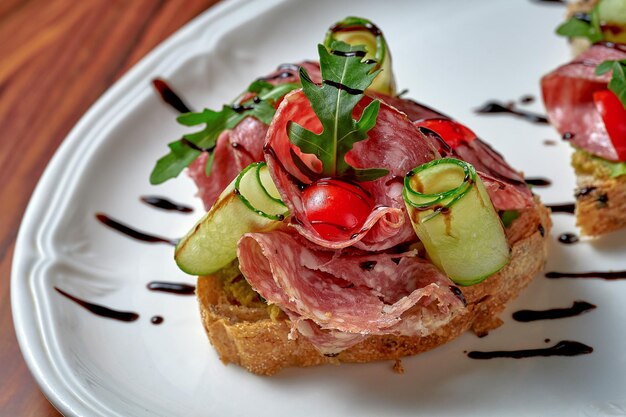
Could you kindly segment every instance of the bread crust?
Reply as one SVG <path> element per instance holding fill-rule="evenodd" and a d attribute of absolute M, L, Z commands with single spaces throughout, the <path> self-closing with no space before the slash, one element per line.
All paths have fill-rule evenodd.
<path fill-rule="evenodd" d="M 615 178 L 599 178 L 592 175 L 585 175 L 577 174 L 578 188 L 576 192 L 576 222 L 583 235 L 595 236 L 611 232 L 626 227 L 626 175 Z"/>
<path fill-rule="evenodd" d="M 224 363 L 235 363 L 254 373 L 262 375 L 272 375 L 286 367 L 304 367 L 323 364 L 349 362 L 368 362 L 386 360 L 396 360 L 404 356 L 413 355 L 435 348 L 455 338 L 470 328 L 478 335 L 483 335 L 503 324 L 499 316 L 508 302 L 518 296 L 522 289 L 526 287 L 537 273 L 542 270 L 547 256 L 547 240 L 551 227 L 549 212 L 539 201 L 534 207 L 523 211 L 507 230 L 507 235 L 512 251 L 511 261 L 500 271 L 479 284 L 461 289 L 468 303 L 466 312 L 457 316 L 449 323 L 426 337 L 385 335 L 370 336 L 365 340 L 333 357 L 321 355 L 303 336 L 290 341 L 288 337 L 291 327 L 289 320 L 283 315 L 273 320 L 269 316 L 268 309 L 262 306 L 250 308 L 231 304 L 224 293 L 220 280 L 212 276 L 199 277 L 196 290 L 203 324 L 209 338 Z"/>

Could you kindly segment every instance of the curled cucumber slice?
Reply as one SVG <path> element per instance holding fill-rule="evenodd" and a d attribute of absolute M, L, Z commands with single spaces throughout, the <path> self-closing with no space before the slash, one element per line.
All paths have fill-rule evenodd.
<path fill-rule="evenodd" d="M 237 243 L 240 237 L 247 232 L 270 230 L 279 226 L 288 214 L 288 209 L 280 199 L 279 194 L 269 174 L 265 162 L 249 164 L 222 193 L 212 207 L 176 246 L 175 259 L 180 269 L 187 273 L 195 275 L 205 275 L 213 273 L 225 267 L 236 259 Z"/>
<path fill-rule="evenodd" d="M 367 53 L 364 59 L 374 59 L 377 63 L 373 70 L 382 70 L 376 77 L 368 89 L 391 96 L 396 95 L 396 87 L 395 78 L 392 69 L 391 55 L 389 51 L 387 43 L 380 29 L 367 19 L 356 17 L 348 17 L 334 24 L 328 31 L 325 39 L 324 44 L 328 49 L 333 41 L 341 41 L 353 46 L 360 45 L 364 45 L 366 49 Z"/>
<path fill-rule="evenodd" d="M 476 284 L 499 270 L 508 263 L 510 255 L 509 248 L 502 224 L 494 208 L 483 184 L 472 165 L 458 159 L 447 158 L 432 161 L 415 168 L 405 177 L 403 195 L 413 227 L 433 263 L 457 284 L 466 286 Z"/>

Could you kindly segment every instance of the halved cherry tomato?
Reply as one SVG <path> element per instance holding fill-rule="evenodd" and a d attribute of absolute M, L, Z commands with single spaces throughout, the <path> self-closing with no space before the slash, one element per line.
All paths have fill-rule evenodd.
<path fill-rule="evenodd" d="M 369 193 L 358 185 L 354 183 L 336 179 L 322 179 L 313 183 L 304 190 L 302 195 L 306 216 L 314 228 L 324 239 L 337 241 L 349 239 L 355 233 L 359 232 L 365 221 L 373 209 L 373 201 Z"/>
<path fill-rule="evenodd" d="M 450 119 L 440 118 L 442 119 L 430 119 L 421 121 L 415 124 L 418 127 L 423 127 L 433 131 L 441 137 L 445 142 L 448 145 L 454 150 L 463 143 L 468 143 L 476 138 L 476 134 L 464 125 Z"/>
<path fill-rule="evenodd" d="M 626 109 L 617 96 L 611 90 L 601 90 L 593 93 L 593 98 L 596 108 L 602 117 L 608 134 L 615 149 L 619 160 L 626 161 Z"/>

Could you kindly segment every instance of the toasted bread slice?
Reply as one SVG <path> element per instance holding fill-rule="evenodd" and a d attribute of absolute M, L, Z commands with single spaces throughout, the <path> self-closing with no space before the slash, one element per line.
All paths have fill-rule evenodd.
<path fill-rule="evenodd" d="M 608 163 L 581 150 L 576 150 L 572 157 L 572 163 L 577 177 L 576 206 L 575 212 L 577 225 L 581 230 L 582 234 L 590 236 L 596 236 L 617 230 L 626 227 L 626 175 L 613 177 Z"/>
<path fill-rule="evenodd" d="M 467 311 L 427 337 L 413 337 L 388 335 L 372 336 L 333 357 L 321 355 L 303 336 L 291 341 L 288 337 L 291 327 L 289 319 L 283 314 L 276 315 L 261 302 L 254 303 L 249 307 L 234 304 L 226 292 L 221 279 L 214 276 L 198 277 L 197 293 L 203 324 L 210 340 L 224 363 L 235 363 L 257 374 L 271 375 L 286 367 L 303 367 L 331 363 L 392 360 L 430 350 L 449 341 L 469 329 L 482 336 L 503 323 L 498 317 L 509 301 L 517 296 L 543 267 L 547 254 L 547 240 L 551 227 L 549 211 L 538 202 L 535 207 L 523 211 L 507 230 L 507 237 L 512 249 L 511 262 L 497 273 L 477 285 L 461 288 L 467 302 Z"/>
<path fill-rule="evenodd" d="M 626 227 L 626 176 L 614 178 L 603 179 L 588 175 L 577 175 L 578 188 L 576 192 L 576 222 L 583 235 L 595 236 L 611 232 Z"/>

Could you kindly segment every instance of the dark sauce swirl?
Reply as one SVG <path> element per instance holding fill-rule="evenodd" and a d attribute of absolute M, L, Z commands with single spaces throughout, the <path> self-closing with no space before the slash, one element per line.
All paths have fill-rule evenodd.
<path fill-rule="evenodd" d="M 381 36 L 382 32 L 377 26 L 370 22 L 368 22 L 362 25 L 351 25 L 345 24 L 339 21 L 328 30 L 333 33 L 364 30 L 364 29 L 371 33 L 374 36 Z"/>
<path fill-rule="evenodd" d="M 507 113 L 514 115 L 532 123 L 543 124 L 548 124 L 548 120 L 546 116 L 519 109 L 512 105 L 506 106 L 496 101 L 490 101 L 475 111 L 479 114 Z"/>
<path fill-rule="evenodd" d="M 519 359 L 533 357 L 566 356 L 576 356 L 585 354 L 589 354 L 593 352 L 593 348 L 582 343 L 574 341 L 560 341 L 554 346 L 546 348 L 506 351 L 472 351 L 466 354 L 470 358 L 483 360 L 497 358 L 508 358 Z"/>
<path fill-rule="evenodd" d="M 546 187 L 551 185 L 552 183 L 549 179 L 541 177 L 528 177 L 530 178 L 525 178 L 525 180 L 526 184 L 531 185 L 537 187 Z"/>
<path fill-rule="evenodd" d="M 162 281 L 151 281 L 146 286 L 150 291 L 170 293 L 180 295 L 194 295 L 196 286 L 183 283 L 168 282 Z"/>
<path fill-rule="evenodd" d="M 164 80 L 156 78 L 151 82 L 159 94 L 163 101 L 179 112 L 182 113 L 187 113 L 192 111 L 188 105 L 184 101 Z"/>
<path fill-rule="evenodd" d="M 356 57 L 363 58 L 366 56 L 366 52 L 358 50 L 354 51 L 349 51 L 331 50 L 330 53 L 337 56 L 346 57 Z"/>
<path fill-rule="evenodd" d="M 349 94 L 354 95 L 359 95 L 364 93 L 364 91 L 362 90 L 349 87 L 341 83 L 330 80 L 329 80 L 324 79 L 323 82 L 324 83 L 331 86 L 343 91 L 345 91 Z"/>
<path fill-rule="evenodd" d="M 617 280 L 626 279 L 626 270 L 620 271 L 601 271 L 579 272 L 581 273 L 573 272 L 555 272 L 555 271 L 546 273 L 545 277 L 550 279 L 571 278 L 579 279 L 582 278 L 597 278 L 607 280 Z"/>
<path fill-rule="evenodd" d="M 575 204 L 573 203 L 565 203 L 561 204 L 550 204 L 546 205 L 552 212 L 553 213 L 561 213 L 574 214 L 575 210 Z"/>
<path fill-rule="evenodd" d="M 189 206 L 179 203 L 174 202 L 164 197 L 156 196 L 143 196 L 139 198 L 143 203 L 162 210 L 170 211 L 174 211 L 184 213 L 193 213 L 193 208 Z"/>
<path fill-rule="evenodd" d="M 101 213 L 96 213 L 96 219 L 106 226 L 133 239 L 148 243 L 165 243 L 174 246 L 178 243 L 178 239 L 173 239 L 161 237 L 137 230 L 110 217 Z"/>
<path fill-rule="evenodd" d="M 573 233 L 563 233 L 558 236 L 558 240 L 560 243 L 567 244 L 573 244 L 579 242 L 579 236 Z"/>
<path fill-rule="evenodd" d="M 598 307 L 585 301 L 575 301 L 571 307 L 565 308 L 557 308 L 546 310 L 522 310 L 515 312 L 512 316 L 514 320 L 521 322 L 529 322 L 541 320 L 547 320 L 565 318 L 577 316 L 594 309 Z"/>
<path fill-rule="evenodd" d="M 125 322 L 129 322 L 136 321 L 140 317 L 138 313 L 132 312 L 114 310 L 107 307 L 89 302 L 72 295 L 56 287 L 53 288 L 62 295 L 78 304 L 92 313 L 99 316 Z"/>

